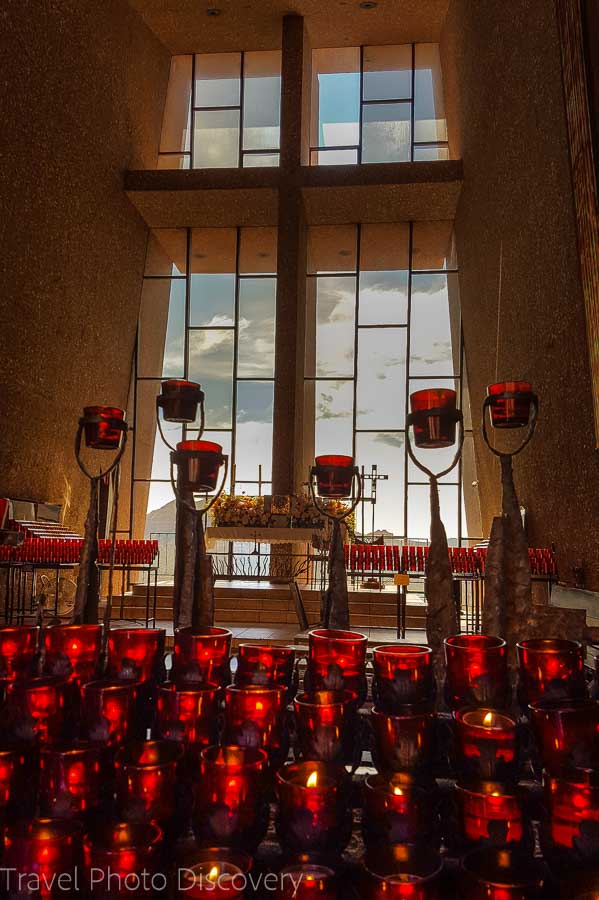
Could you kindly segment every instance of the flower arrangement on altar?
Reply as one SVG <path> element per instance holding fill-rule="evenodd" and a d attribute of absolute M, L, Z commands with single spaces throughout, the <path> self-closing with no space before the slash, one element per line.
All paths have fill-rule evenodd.
<path fill-rule="evenodd" d="M 268 500 L 265 496 L 232 495 L 222 494 L 216 501 L 212 509 L 214 524 L 218 527 L 278 527 L 282 525 L 280 513 L 273 513 L 269 507 Z M 294 495 L 289 498 L 286 527 L 311 528 L 320 529 L 324 527 L 323 518 L 307 495 Z M 336 514 L 343 511 L 348 507 L 341 501 L 332 499 L 325 502 L 326 507 Z M 352 513 L 346 521 L 348 528 L 353 532 L 354 518 Z"/>

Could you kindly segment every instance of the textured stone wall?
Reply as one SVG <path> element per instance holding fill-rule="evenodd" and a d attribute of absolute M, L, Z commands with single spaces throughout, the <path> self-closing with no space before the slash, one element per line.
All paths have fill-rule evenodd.
<path fill-rule="evenodd" d="M 140 296 L 147 228 L 122 189 L 126 169 L 155 167 L 170 55 L 123 0 L 4 0 L 0 14 L 0 43 L 3 47 L 0 86 L 1 131 L 0 140 L 0 233 L 2 333 L 0 376 L 0 496 L 6 494 L 64 503 L 67 522 L 78 527 L 85 512 L 87 489 L 73 459 L 73 436 L 82 405 L 98 403 L 126 404 Z"/>
<path fill-rule="evenodd" d="M 498 376 L 530 379 L 541 398 L 540 420 L 536 437 L 514 464 L 521 503 L 526 507 L 529 541 L 537 546 L 556 542 L 561 578 L 572 583 L 572 567 L 585 558 L 588 588 L 599 589 L 599 455 L 595 448 L 591 386 L 580 279 L 561 76 L 559 42 L 553 0 L 524 0 L 502 3 L 492 0 L 452 0 L 442 39 L 442 47 L 452 154 L 463 158 L 464 182 L 456 220 L 466 355 L 472 396 L 474 427 L 478 429 L 486 384 L 495 380 L 498 319 L 499 323 Z M 488 533 L 492 516 L 500 510 L 498 466 L 479 438 L 476 447 L 484 526 Z M 503 244 L 501 309 L 498 317 L 499 256 Z"/>

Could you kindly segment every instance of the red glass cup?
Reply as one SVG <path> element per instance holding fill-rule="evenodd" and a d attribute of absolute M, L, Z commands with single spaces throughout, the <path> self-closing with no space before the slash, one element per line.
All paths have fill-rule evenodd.
<path fill-rule="evenodd" d="M 507 664 L 507 648 L 505 640 L 493 636 L 474 634 L 458 634 L 445 639 L 446 675 L 446 700 L 451 709 L 457 709 L 468 706 L 501 709 L 509 705 L 510 693 Z"/>
<path fill-rule="evenodd" d="M 286 688 L 289 696 L 293 683 L 295 652 L 293 648 L 273 645 L 253 643 L 241 643 L 238 648 L 237 667 L 235 678 L 235 683 L 241 685 L 253 684 L 258 685 L 276 684 Z"/>
<path fill-rule="evenodd" d="M 213 492 L 216 488 L 220 469 L 224 462 L 224 457 L 222 453 L 222 446 L 214 442 L 197 440 L 181 441 L 176 446 L 175 459 L 182 485 L 186 489 L 195 492 Z"/>
<path fill-rule="evenodd" d="M 298 754 L 301 758 L 326 762 L 342 762 L 350 764 L 355 760 L 356 708 L 356 695 L 350 691 L 318 691 L 299 694 L 294 701 L 294 705 Z"/>
<path fill-rule="evenodd" d="M 542 765 L 550 774 L 557 774 L 566 769 L 586 768 L 591 769 L 599 768 L 599 702 L 592 700 L 553 699 L 542 698 L 529 704 L 529 719 Z"/>
<path fill-rule="evenodd" d="M 225 743 L 248 747 L 259 747 L 267 751 L 271 762 L 287 756 L 287 737 L 285 727 L 286 695 L 285 689 L 277 685 L 262 687 L 252 685 L 243 687 L 230 684 L 225 690 Z"/>
<path fill-rule="evenodd" d="M 438 800 L 434 790 L 415 783 L 413 779 L 399 773 L 389 776 L 381 774 L 367 776 L 364 783 L 364 801 L 362 819 L 362 831 L 365 844 L 369 847 L 401 843 L 416 843 L 439 844 L 439 823 Z"/>
<path fill-rule="evenodd" d="M 161 394 L 158 398 L 158 405 L 162 408 L 165 421 L 179 423 L 192 423 L 196 420 L 198 407 L 203 395 L 199 384 L 194 382 L 174 379 L 170 379 L 161 382 Z"/>
<path fill-rule="evenodd" d="M 367 636 L 357 632 L 331 629 L 316 629 L 309 632 L 308 638 L 309 646 L 308 667 L 305 678 L 305 690 L 316 691 L 338 690 L 347 689 L 357 694 L 359 706 L 366 698 L 367 687 L 365 673 L 366 662 Z"/>
<path fill-rule="evenodd" d="M 0 678 L 7 681 L 11 681 L 21 677 L 26 677 L 31 674 L 33 661 L 36 651 L 38 628 L 34 626 L 7 626 L 0 626 Z"/>
<path fill-rule="evenodd" d="M 173 741 L 151 740 L 143 742 L 133 742 L 119 749 L 116 755 L 115 767 L 116 773 L 117 804 L 122 815 L 127 821 L 156 821 L 160 824 L 165 823 L 174 815 L 176 807 L 177 771 L 179 762 L 182 756 L 182 748 Z"/>
<path fill-rule="evenodd" d="M 55 625 L 45 630 L 44 634 L 45 656 L 45 670 L 50 674 L 56 674 L 82 684 L 93 679 L 97 671 L 101 649 L 101 637 L 102 629 L 100 625 Z"/>
<path fill-rule="evenodd" d="M 442 448 L 452 446 L 456 440 L 456 424 L 458 420 L 456 391 L 448 389 L 431 388 L 418 391 L 410 394 L 410 403 L 414 433 L 414 442 L 417 447 L 425 449 Z"/>
<path fill-rule="evenodd" d="M 509 848 L 499 848 L 488 846 L 478 848 L 466 854 L 462 861 L 462 895 L 471 900 L 536 900 L 541 897 L 545 878 L 545 873 L 540 863 L 519 847 Z"/>
<path fill-rule="evenodd" d="M 317 761 L 305 761 L 284 765 L 276 774 L 276 784 L 279 803 L 276 827 L 279 839 L 284 849 L 292 852 L 340 855 L 349 842 L 352 826 L 350 795 L 351 784 L 343 767 Z"/>
<path fill-rule="evenodd" d="M 180 686 L 205 683 L 228 685 L 231 681 L 229 664 L 232 633 L 229 629 L 214 626 L 203 629 L 202 634 L 193 634 L 190 627 L 183 628 L 176 631 L 174 639 L 173 670 L 172 677 Z"/>
<path fill-rule="evenodd" d="M 320 497 L 343 499 L 351 496 L 352 482 L 354 474 L 354 464 L 353 457 L 341 455 L 322 455 L 315 458 L 315 465 L 317 484 L 317 492 Z"/>
<path fill-rule="evenodd" d="M 90 421 L 84 422 L 85 443 L 88 448 L 103 450 L 116 450 L 120 447 L 123 430 L 117 423 L 124 423 L 125 413 L 123 409 L 106 406 L 91 406 L 83 408 L 83 419 L 96 419 L 100 421 Z"/>
<path fill-rule="evenodd" d="M 549 813 L 551 838 L 554 845 L 561 848 L 576 849 L 579 855 L 589 862 L 599 863 L 599 844 L 597 837 L 599 830 L 599 775 L 593 771 L 580 769 L 576 772 L 565 772 L 559 776 L 544 774 L 545 794 Z"/>
<path fill-rule="evenodd" d="M 148 681 L 162 681 L 164 676 L 165 629 L 137 627 L 139 628 L 111 628 L 108 644 L 108 656 L 107 673 L 110 678 L 129 680 L 139 684 Z"/>
<path fill-rule="evenodd" d="M 18 767 L 24 763 L 16 750 L 0 750 L 0 818 L 3 817 L 5 811 L 13 795 L 17 780 L 16 776 Z"/>
<path fill-rule="evenodd" d="M 81 857 L 81 826 L 76 821 L 39 818 L 15 823 L 4 828 L 4 852 L 2 862 L 6 872 L 3 884 L 8 888 L 9 896 L 23 897 L 23 886 L 27 887 L 25 893 L 43 898 L 57 897 L 62 892 L 65 897 L 75 894 L 76 872 Z"/>
<path fill-rule="evenodd" d="M 81 745 L 68 748 L 43 748 L 40 757 L 40 783 L 39 790 L 40 808 L 43 815 L 54 818 L 73 818 L 97 809 L 100 803 L 101 782 L 99 748 Z"/>
<path fill-rule="evenodd" d="M 454 711 L 455 733 L 455 766 L 461 777 L 475 777 L 482 780 L 516 781 L 518 772 L 517 745 L 517 732 L 516 721 L 508 715 L 489 708 L 479 708 Z"/>
<path fill-rule="evenodd" d="M 517 650 L 519 666 L 519 696 L 522 704 L 526 706 L 539 699 L 582 698 L 586 697 L 586 686 L 584 674 L 584 659 L 582 646 L 579 642 L 561 639 L 528 639 L 517 644 Z"/>
<path fill-rule="evenodd" d="M 430 767 L 433 756 L 434 734 L 434 713 L 426 706 L 406 706 L 401 714 L 387 714 L 373 707 L 371 720 L 374 734 L 373 759 L 378 772 L 418 772 Z"/>
<path fill-rule="evenodd" d="M 159 871 L 162 840 L 162 830 L 154 823 L 115 822 L 106 824 L 100 823 L 94 827 L 93 831 L 85 836 L 84 851 L 87 883 L 92 897 L 100 898 L 155 896 L 164 884 L 164 876 Z"/>
<path fill-rule="evenodd" d="M 86 683 L 82 690 L 82 733 L 87 740 L 113 747 L 123 744 L 130 733 L 135 710 L 136 692 L 134 684 L 121 681 L 100 680 Z"/>
<path fill-rule="evenodd" d="M 390 713 L 399 712 L 404 705 L 425 702 L 432 702 L 434 698 L 434 684 L 431 665 L 432 651 L 428 646 L 408 644 L 394 644 L 375 647 L 373 653 L 374 680 L 373 685 L 373 698 L 379 709 Z"/>
<path fill-rule="evenodd" d="M 212 747 L 202 749 L 194 813 L 194 828 L 200 842 L 242 847 L 253 851 L 264 837 L 268 828 L 269 810 L 267 798 L 267 780 L 268 758 L 263 749 L 234 746 Z"/>
<path fill-rule="evenodd" d="M 338 894 L 335 874 L 333 870 L 325 866 L 308 863 L 289 865 L 279 871 L 278 878 L 279 887 L 273 895 L 279 900 L 337 900 Z"/>
<path fill-rule="evenodd" d="M 438 853 L 426 846 L 400 843 L 386 847 L 368 848 L 362 863 L 363 896 L 369 900 L 440 900 L 444 895 L 440 883 L 443 862 Z"/>
<path fill-rule="evenodd" d="M 462 836 L 469 843 L 482 841 L 499 846 L 521 842 L 524 834 L 523 815 L 520 799 L 516 792 L 506 785 L 498 782 L 483 781 L 456 785 L 455 789 Z"/>
<path fill-rule="evenodd" d="M 236 900 L 243 897 L 249 884 L 248 875 L 252 866 L 252 858 L 242 850 L 219 847 L 205 847 L 194 852 L 193 859 L 179 874 L 177 897 L 195 900 Z"/>
<path fill-rule="evenodd" d="M 183 743 L 188 751 L 199 749 L 214 743 L 218 735 L 218 719 L 220 696 L 220 687 L 216 685 L 206 685 L 192 689 L 179 690 L 174 683 L 169 683 L 159 688 L 158 692 L 156 726 L 158 737 Z"/>
<path fill-rule="evenodd" d="M 487 390 L 490 401 L 489 405 L 492 424 L 494 428 L 513 428 L 524 427 L 529 424 L 533 396 L 531 383 L 512 381 L 489 385 Z"/>
<path fill-rule="evenodd" d="M 20 728 L 29 728 L 30 736 L 41 744 L 59 743 L 62 739 L 65 723 L 65 690 L 67 682 L 63 679 L 47 676 L 30 679 L 26 682 L 15 681 L 9 685 L 8 702 L 17 723 L 21 723 Z"/>

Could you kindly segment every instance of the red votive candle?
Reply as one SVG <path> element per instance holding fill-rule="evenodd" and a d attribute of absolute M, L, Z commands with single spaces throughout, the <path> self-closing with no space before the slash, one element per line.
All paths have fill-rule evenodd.
<path fill-rule="evenodd" d="M 122 744 L 129 735 L 135 708 L 136 692 L 133 684 L 120 681 L 94 681 L 84 685 L 82 691 L 82 732 L 85 738 L 95 743 L 106 744 L 111 747 Z"/>
<path fill-rule="evenodd" d="M 161 687 L 158 692 L 157 709 L 157 729 L 160 736 L 165 739 L 178 741 L 187 745 L 206 746 L 210 745 L 216 737 L 220 691 L 220 687 L 216 685 L 207 685 L 193 689 L 179 690 L 172 682 Z"/>
<path fill-rule="evenodd" d="M 599 862 L 599 851 L 596 838 L 599 820 L 599 777 L 592 771 L 580 770 L 576 773 L 566 773 L 561 777 L 545 774 L 544 779 L 545 791 L 550 817 L 550 827 L 552 840 L 556 845 L 569 848 L 576 847 L 584 856 L 588 856 L 595 862 Z M 585 832 L 590 832 L 592 839 L 587 841 Z"/>
<path fill-rule="evenodd" d="M 16 823 L 6 827 L 4 831 L 4 850 L 3 859 L 9 891 L 15 891 L 10 896 L 23 896 L 23 886 L 26 894 L 47 898 L 60 895 L 61 891 L 67 896 L 75 895 L 75 872 L 81 850 L 81 826 L 74 821 L 41 818 Z"/>
<path fill-rule="evenodd" d="M 263 644 L 241 643 L 238 648 L 237 670 L 235 677 L 235 683 L 241 685 L 253 684 L 258 685 L 278 684 L 290 691 L 292 687 L 295 658 L 294 648 Z"/>
<path fill-rule="evenodd" d="M 175 795 L 177 783 L 177 767 L 182 755 L 182 748 L 173 741 L 153 740 L 142 742 L 133 742 L 117 751 L 115 766 L 116 770 L 117 802 L 123 817 L 130 821 L 144 821 L 155 820 L 161 823 L 165 822 L 175 813 Z"/>
<path fill-rule="evenodd" d="M 195 831 L 201 843 L 210 842 L 242 847 L 253 851 L 265 836 L 268 826 L 269 808 L 266 796 L 266 774 L 268 766 L 268 759 L 265 750 L 235 746 L 213 747 L 202 750 L 198 789 L 196 795 L 194 818 Z"/>
<path fill-rule="evenodd" d="M 505 640 L 493 636 L 473 634 L 458 634 L 445 639 L 446 675 L 446 698 L 450 708 L 457 709 L 468 706 L 475 707 L 505 708 L 509 702 L 510 695 L 507 665 L 507 649 Z"/>
<path fill-rule="evenodd" d="M 297 852 L 319 852 L 340 855 L 349 842 L 352 827 L 351 808 L 349 794 L 350 783 L 345 768 L 313 760 L 284 765 L 277 773 L 276 781 L 279 803 L 276 827 L 282 846 L 286 849 Z"/>
<path fill-rule="evenodd" d="M 253 685 L 244 687 L 230 685 L 225 690 L 225 743 L 243 746 L 263 748 L 270 752 L 281 749 L 284 744 L 284 718 L 286 699 L 286 693 L 284 688 L 277 686 L 262 687 Z"/>
<path fill-rule="evenodd" d="M 354 744 L 356 729 L 356 695 L 350 691 L 317 691 L 312 693 L 302 693 L 295 698 L 294 706 L 297 736 L 297 748 L 301 757 L 305 759 L 314 759 L 326 762 L 345 762 L 349 764 L 354 760 Z"/>
<path fill-rule="evenodd" d="M 249 883 L 248 874 L 252 865 L 252 858 L 241 850 L 218 847 L 208 847 L 194 852 L 194 861 L 180 872 L 178 896 L 182 898 L 192 898 L 192 900 L 232 900 L 243 897 L 245 890 Z"/>
<path fill-rule="evenodd" d="M 477 842 L 482 840 L 499 845 L 521 842 L 523 835 L 523 818 L 520 800 L 513 790 L 497 782 L 482 781 L 477 783 L 457 784 L 455 788 L 460 814 L 462 833 L 466 841 Z"/>
<path fill-rule="evenodd" d="M 526 705 L 544 697 L 549 699 L 568 698 L 584 698 L 586 694 L 583 649 L 579 642 L 561 639 L 528 639 L 517 644 L 519 668 L 519 691 L 521 702 Z"/>
<path fill-rule="evenodd" d="M 10 750 L 0 750 L 0 814 L 4 811 L 9 803 L 14 786 L 16 769 L 18 765 L 22 764 L 22 760 L 16 751 Z"/>
<path fill-rule="evenodd" d="M 98 808 L 100 800 L 100 772 L 99 749 L 91 746 L 79 746 L 71 748 L 46 748 L 42 750 L 40 758 L 40 785 L 39 789 L 40 809 L 44 815 L 56 818 L 71 818 Z"/>
<path fill-rule="evenodd" d="M 372 711 L 372 724 L 375 742 L 373 757 L 377 770 L 381 772 L 413 772 L 425 769 L 430 766 L 433 754 L 434 728 L 434 714 L 427 706 L 406 706 L 401 714 L 390 714 L 382 712 L 375 707 Z"/>
<path fill-rule="evenodd" d="M 219 471 L 224 462 L 222 451 L 222 446 L 214 442 L 197 440 L 181 441 L 176 446 L 176 463 L 183 487 L 194 492 L 210 492 L 216 489 Z"/>
<path fill-rule="evenodd" d="M 364 896 L 371 900 L 441 900 L 442 895 L 439 885 L 443 864 L 441 857 L 434 851 L 427 847 L 410 844 L 396 844 L 388 847 L 368 849 L 363 860 Z"/>
<path fill-rule="evenodd" d="M 84 848 L 87 884 L 91 887 L 91 896 L 96 897 L 137 897 L 154 895 L 164 882 L 161 876 L 154 878 L 158 870 L 163 833 L 155 823 L 142 823 L 118 822 L 113 824 L 101 824 L 85 837 Z"/>
<path fill-rule="evenodd" d="M 438 830 L 438 805 L 434 791 L 414 783 L 401 774 L 397 774 L 390 776 L 378 774 L 368 776 L 364 783 L 364 805 L 362 819 L 362 828 L 364 840 L 367 846 L 377 846 L 401 843 L 430 843 L 435 841 L 435 834 Z"/>
<path fill-rule="evenodd" d="M 125 414 L 123 409 L 106 406 L 90 406 L 83 409 L 83 418 L 100 420 L 84 422 L 85 443 L 88 448 L 104 450 L 117 450 L 120 446 L 123 430 L 118 424 L 124 422 Z"/>
<path fill-rule="evenodd" d="M 367 688 L 365 674 L 367 637 L 360 633 L 349 631 L 330 629 L 317 629 L 309 632 L 308 638 L 309 646 L 308 669 L 305 684 L 306 690 L 337 690 L 347 689 L 357 693 L 359 705 L 365 700 Z"/>
<path fill-rule="evenodd" d="M 555 700 L 540 698 L 529 705 L 530 722 L 543 767 L 552 774 L 557 774 L 566 768 L 597 768 L 599 764 L 599 702 L 592 700 L 582 700 L 568 699 Z"/>
<path fill-rule="evenodd" d="M 163 663 L 166 629 L 151 628 L 111 628 L 108 644 L 108 658 L 107 673 L 109 677 L 124 680 L 130 680 L 138 684 L 151 680 L 159 681 L 163 679 Z"/>
<path fill-rule="evenodd" d="M 37 627 L 33 626 L 0 626 L 0 678 L 8 681 L 12 681 L 20 677 L 25 677 L 30 674 L 37 643 Z"/>
<path fill-rule="evenodd" d="M 471 900 L 535 900 L 541 896 L 544 880 L 544 872 L 540 863 L 519 848 L 480 847 L 465 855 L 462 862 L 464 896 Z"/>
<path fill-rule="evenodd" d="M 101 647 L 101 625 L 56 625 L 46 629 L 44 634 L 45 656 L 45 670 L 50 674 L 56 674 L 82 684 L 93 679 L 97 671 Z"/>
<path fill-rule="evenodd" d="M 395 644 L 376 647 L 373 652 L 374 679 L 373 688 L 373 695 L 378 708 L 389 713 L 400 712 L 403 705 L 432 701 L 434 697 L 434 688 L 431 664 L 432 652 L 428 646 L 408 644 Z"/>
<path fill-rule="evenodd" d="M 490 398 L 490 407 L 491 421 L 494 428 L 515 428 L 528 426 L 533 396 L 531 383 L 526 382 L 511 381 L 489 385 L 487 391 Z"/>
<path fill-rule="evenodd" d="M 456 439 L 456 424 L 458 417 L 456 406 L 457 396 L 455 391 L 448 389 L 439 389 L 435 388 L 417 391 L 410 395 L 410 403 L 415 445 L 420 448 L 431 449 L 447 447 L 453 445 Z"/>
<path fill-rule="evenodd" d="M 306 863 L 288 866 L 280 870 L 278 877 L 279 887 L 274 896 L 283 900 L 337 900 L 338 896 L 335 873 L 330 868 L 320 865 Z"/>
<path fill-rule="evenodd" d="M 62 737 L 64 725 L 65 701 L 65 686 L 67 682 L 63 679 L 48 676 L 35 678 L 25 682 L 15 681 L 10 684 L 8 702 L 17 720 L 25 722 L 29 720 L 32 731 L 40 744 L 58 743 Z"/>
<path fill-rule="evenodd" d="M 190 627 L 179 629 L 175 632 L 172 679 L 182 686 L 189 683 L 212 683 L 227 686 L 230 681 L 229 657 L 232 633 L 229 629 L 212 626 L 204 629 L 201 634 L 192 634 Z"/>
<path fill-rule="evenodd" d="M 161 394 L 158 398 L 158 405 L 162 408 L 165 421 L 180 423 L 192 423 L 196 420 L 198 406 L 202 398 L 202 393 L 200 384 L 190 381 L 172 379 L 161 382 Z"/>
<path fill-rule="evenodd" d="M 516 731 L 516 723 L 514 719 L 503 713 L 488 708 L 478 709 L 464 709 L 454 712 L 456 740 L 456 767 L 463 776 L 470 776 L 485 780 L 517 780 Z"/>
<path fill-rule="evenodd" d="M 353 457 L 342 455 L 322 455 L 315 458 L 315 464 L 317 484 L 317 492 L 320 497 L 341 499 L 350 497 L 354 472 L 354 464 Z"/>

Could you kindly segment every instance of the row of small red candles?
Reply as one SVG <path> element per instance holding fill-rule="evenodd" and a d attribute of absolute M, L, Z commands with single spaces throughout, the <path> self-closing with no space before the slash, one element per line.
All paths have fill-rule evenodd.
<path fill-rule="evenodd" d="M 350 570 L 379 572 L 383 571 L 421 573 L 425 570 L 429 550 L 428 546 L 406 545 L 345 544 L 344 548 L 345 562 Z M 453 573 L 462 573 L 483 574 L 486 566 L 486 548 L 457 548 L 451 547 L 449 552 Z M 555 558 L 552 550 L 548 548 L 529 548 L 529 558 L 532 575 L 554 576 L 558 573 Z"/>
<path fill-rule="evenodd" d="M 79 562 L 83 540 L 75 538 L 35 537 L 27 539 L 18 546 L 2 546 L 0 560 L 5 561 L 62 564 Z M 115 563 L 135 565 L 152 564 L 158 553 L 158 540 L 118 540 L 115 545 Z M 111 540 L 100 539 L 98 557 L 101 564 L 110 562 Z"/>

